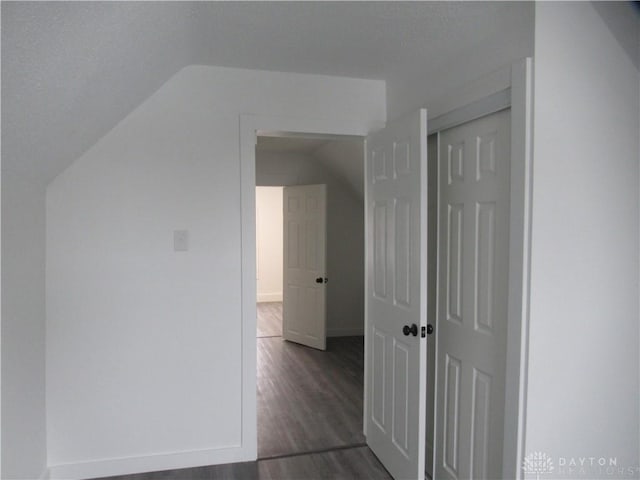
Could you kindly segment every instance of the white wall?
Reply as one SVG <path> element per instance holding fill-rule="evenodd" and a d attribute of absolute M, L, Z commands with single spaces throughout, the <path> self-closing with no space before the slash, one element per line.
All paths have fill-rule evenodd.
<path fill-rule="evenodd" d="M 312 156 L 323 164 L 332 175 L 338 178 L 346 185 L 363 201 L 364 197 L 364 142 L 360 140 L 348 139 L 350 140 L 337 140 L 326 143 L 319 148 L 313 151 Z"/>
<path fill-rule="evenodd" d="M 334 176 L 322 163 L 313 157 L 295 154 L 277 154 L 262 152 L 256 152 L 256 184 L 261 185 L 284 185 L 327 184 L 327 276 L 329 280 L 327 287 L 327 336 L 364 335 L 364 208 L 363 201 L 347 182 Z"/>
<path fill-rule="evenodd" d="M 526 450 L 546 452 L 558 467 L 561 457 L 617 457 L 618 466 L 639 468 L 639 320 L 638 298 L 639 276 L 639 154 L 640 111 L 639 94 L 637 18 L 630 5 L 607 3 L 597 8 L 588 3 L 543 3 L 536 3 L 535 68 L 535 101 L 529 367 Z M 600 471 L 589 470 L 573 475 L 577 478 L 606 478 Z M 555 470 L 554 478 L 566 478 L 562 471 Z M 638 478 L 638 469 L 629 478 Z"/>
<path fill-rule="evenodd" d="M 45 225 L 45 187 L 11 171 L 2 171 L 2 180 L 2 341 L 2 397 L 1 401 L 2 441 L 2 470 L 0 476 L 4 479 L 37 479 L 46 469 L 45 396 Z"/>
<path fill-rule="evenodd" d="M 256 240 L 257 302 L 281 302 L 283 297 L 283 187 L 274 187 L 256 187 Z"/>
<path fill-rule="evenodd" d="M 252 453 L 241 445 L 241 271 L 239 114 L 251 114 L 332 119 L 345 117 L 364 130 L 385 119 L 384 82 L 195 66 L 183 69 L 50 184 L 47 191 L 47 411 L 48 459 L 54 477 L 86 477 L 247 459 Z M 172 231 L 179 229 L 189 230 L 189 252 L 173 252 Z"/>
<path fill-rule="evenodd" d="M 422 107 L 428 108 L 429 119 L 508 87 L 510 83 L 510 66 L 514 61 L 533 56 L 534 38 L 534 2 L 501 2 L 501 8 L 508 10 L 509 22 L 505 24 L 503 19 L 496 19 L 493 29 L 466 33 L 474 35 L 476 47 L 475 51 L 461 50 L 451 45 L 456 39 L 448 39 L 450 44 L 443 50 L 450 53 L 446 56 L 436 55 L 437 63 L 429 63 L 409 65 L 389 79 L 387 83 L 388 118 L 393 119 Z M 463 4 L 456 5 L 451 1 L 453 8 L 465 8 Z"/>

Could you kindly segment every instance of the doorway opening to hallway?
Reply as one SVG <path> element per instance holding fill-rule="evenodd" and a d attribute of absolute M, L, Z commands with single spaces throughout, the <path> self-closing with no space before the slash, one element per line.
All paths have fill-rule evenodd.
<path fill-rule="evenodd" d="M 257 399 L 258 458 L 266 458 L 334 451 L 353 458 L 353 468 L 373 468 L 379 478 L 386 478 L 386 472 L 367 448 L 363 431 L 364 305 L 364 254 L 363 139 L 320 136 L 302 137 L 258 137 L 256 148 Z M 324 196 L 320 199 L 316 193 L 321 190 Z"/>

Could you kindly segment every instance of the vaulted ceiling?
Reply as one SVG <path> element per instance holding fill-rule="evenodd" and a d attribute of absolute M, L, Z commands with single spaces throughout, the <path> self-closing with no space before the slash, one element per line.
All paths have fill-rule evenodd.
<path fill-rule="evenodd" d="M 2 2 L 2 167 L 17 170 L 45 183 L 51 180 L 185 65 L 198 64 L 377 79 L 402 83 L 417 72 L 432 71 L 434 75 L 458 62 L 472 62 L 477 50 L 509 48 L 510 42 L 522 42 L 522 30 L 531 19 L 531 7 L 523 3 L 443 2 Z"/>

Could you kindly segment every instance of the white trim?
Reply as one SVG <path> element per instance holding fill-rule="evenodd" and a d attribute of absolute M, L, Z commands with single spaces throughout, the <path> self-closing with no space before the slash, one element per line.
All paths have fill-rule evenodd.
<path fill-rule="evenodd" d="M 282 302 L 283 300 L 283 292 L 271 292 L 269 293 L 258 293 L 257 296 L 257 301 L 258 303 L 269 302 Z"/>
<path fill-rule="evenodd" d="M 240 447 L 228 447 L 226 448 L 210 449 L 182 452 L 176 452 L 143 456 L 106 459 L 102 460 L 54 465 L 49 467 L 49 474 L 47 478 L 56 479 L 75 480 L 157 471 L 196 467 L 206 465 L 232 463 L 241 461 L 250 453 Z"/>
<path fill-rule="evenodd" d="M 327 337 L 337 337 L 360 336 L 364 336 L 364 324 L 362 327 L 342 328 L 332 328 L 327 330 Z"/>
<path fill-rule="evenodd" d="M 512 97 L 511 88 L 507 88 L 503 90 L 451 111 L 430 120 L 429 123 L 428 135 L 448 129 L 497 112 L 510 107 Z"/>
<path fill-rule="evenodd" d="M 383 127 L 380 125 L 371 125 L 365 126 L 361 120 L 336 117 L 323 119 L 291 117 L 243 115 L 239 117 L 240 139 L 241 248 L 241 298 L 242 390 L 242 430 L 241 443 L 244 454 L 240 461 L 251 461 L 257 459 L 257 406 L 256 391 L 257 385 L 256 366 L 256 272 L 255 191 L 256 184 L 255 171 L 255 146 L 258 134 L 280 134 L 284 132 L 305 134 L 365 137 L 371 128 Z"/>
<path fill-rule="evenodd" d="M 522 463 L 525 449 L 527 364 L 529 321 L 529 293 L 532 163 L 533 111 L 533 59 L 527 58 L 512 64 L 510 87 L 430 120 L 429 135 L 511 107 L 511 171 L 510 224 L 508 313 L 505 391 L 505 415 L 503 451 L 503 478 L 518 480 L 522 478 Z M 434 405 L 434 417 L 437 411 L 437 390 Z M 436 325 L 436 356 L 437 360 L 438 330 Z M 437 432 L 437 419 L 434 423 L 434 440 Z M 434 452 L 434 470 L 439 452 Z M 438 134 L 438 152 L 440 138 Z"/>
<path fill-rule="evenodd" d="M 436 272 L 435 277 L 436 281 L 435 294 L 435 318 L 431 319 L 435 329 L 435 338 L 433 343 L 435 350 L 435 354 L 433 358 L 435 359 L 434 371 L 433 398 L 433 446 L 430 452 L 432 456 L 432 470 L 431 475 L 435 480 L 438 457 L 440 453 L 437 445 L 438 431 L 438 423 L 437 419 L 438 405 L 438 388 L 439 328 L 438 318 L 440 309 L 439 291 L 440 287 L 440 270 L 441 270 L 439 250 L 439 234 L 438 229 L 441 222 L 440 203 L 441 195 L 440 182 L 437 177 L 435 185 L 437 192 L 435 213 L 436 237 L 435 241 L 436 245 L 436 250 L 435 254 L 436 262 Z M 441 137 L 438 131 L 436 138 L 436 175 L 439 175 L 439 165 Z"/>
<path fill-rule="evenodd" d="M 364 346 L 363 387 L 363 433 L 366 439 L 368 433 L 367 424 L 369 409 L 369 400 L 367 395 L 369 384 L 368 380 L 369 376 L 369 371 L 367 359 L 369 354 L 369 345 L 366 332 L 371 331 L 370 319 L 368 303 L 365 296 L 364 307 Z M 363 243 L 362 247 L 365 253 L 364 260 L 364 290 L 365 294 L 369 291 L 369 287 L 370 277 L 369 272 L 370 258 L 372 254 L 369 250 L 367 236 L 367 232 L 371 231 L 371 222 L 366 211 L 366 206 L 369 205 L 370 199 L 369 189 L 365 186 L 364 191 L 364 230 Z M 370 173 L 368 154 L 368 138 L 365 138 L 363 145 L 364 164 L 363 169 L 363 180 L 365 185 Z"/>
<path fill-rule="evenodd" d="M 503 457 L 503 478 L 521 479 L 525 446 L 527 383 L 527 367 L 529 323 L 530 266 L 531 231 L 533 116 L 533 62 L 530 57 L 514 64 L 512 68 L 511 111 L 511 184 L 510 213 L 509 289 L 508 298 L 507 365 L 505 383 L 505 415 Z"/>

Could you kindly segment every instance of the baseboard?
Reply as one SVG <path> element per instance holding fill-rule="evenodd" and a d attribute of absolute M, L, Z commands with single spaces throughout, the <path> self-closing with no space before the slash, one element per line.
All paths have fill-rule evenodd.
<path fill-rule="evenodd" d="M 258 293 L 257 296 L 257 301 L 258 303 L 267 302 L 282 302 L 283 300 L 283 293 L 281 292 L 274 292 L 270 293 Z"/>
<path fill-rule="evenodd" d="M 353 327 L 349 328 L 331 328 L 327 329 L 327 337 L 332 337 L 355 336 L 364 336 L 364 327 Z"/>
<path fill-rule="evenodd" d="M 239 446 L 233 447 L 161 454 L 135 457 L 116 458 L 85 462 L 62 464 L 49 466 L 47 479 L 79 480 L 103 477 L 196 467 L 255 460 L 255 458 L 248 458 L 249 452 Z"/>
<path fill-rule="evenodd" d="M 41 474 L 40 475 L 38 480 L 49 480 L 50 478 L 50 473 L 49 468 L 45 467 Z"/>

